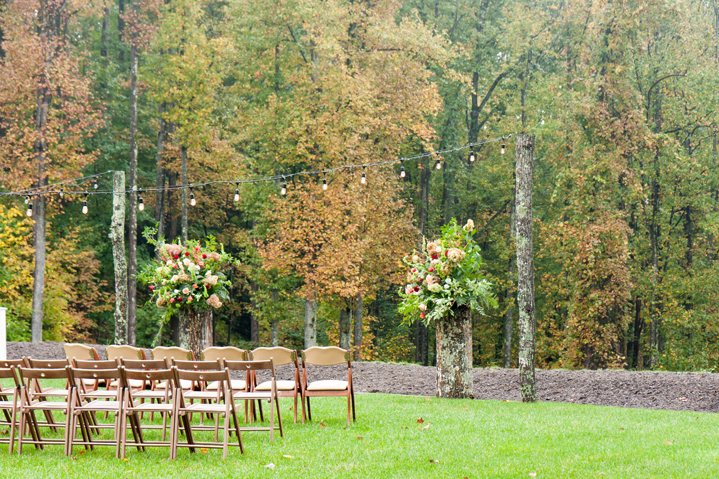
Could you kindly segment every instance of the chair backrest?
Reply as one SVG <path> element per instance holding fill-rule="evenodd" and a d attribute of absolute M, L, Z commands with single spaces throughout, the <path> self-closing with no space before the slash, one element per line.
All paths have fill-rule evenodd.
<path fill-rule="evenodd" d="M 246 371 L 270 370 L 273 378 L 275 375 L 274 364 L 272 359 L 268 360 L 244 361 L 226 361 L 225 364 L 229 370 Z"/>
<path fill-rule="evenodd" d="M 297 364 L 297 352 L 294 350 L 282 347 L 260 347 L 249 352 L 249 359 L 254 360 L 267 360 L 272 359 L 275 366 L 279 366 L 292 363 Z"/>
<path fill-rule="evenodd" d="M 321 347 L 315 346 L 302 351 L 301 355 L 303 364 L 309 364 L 321 366 L 330 366 L 345 363 L 350 364 L 350 352 L 335 346 Z"/>
<path fill-rule="evenodd" d="M 40 359 L 36 360 L 31 358 L 27 358 L 27 367 L 35 369 L 35 368 L 44 369 L 63 369 L 69 365 L 69 359 L 57 360 L 50 360 Z"/>
<path fill-rule="evenodd" d="M 63 369 L 56 368 L 52 369 L 32 368 L 19 368 L 21 378 L 26 379 L 69 379 L 70 366 L 66 365 Z"/>
<path fill-rule="evenodd" d="M 172 363 L 178 370 L 191 371 L 217 371 L 223 369 L 222 365 L 219 359 L 214 361 L 187 361 L 177 360 L 173 358 Z"/>
<path fill-rule="evenodd" d="M 75 358 L 87 360 L 99 360 L 99 356 L 95 348 L 81 344 L 73 344 L 65 343 L 64 346 L 64 351 L 67 359 L 71 359 Z"/>
<path fill-rule="evenodd" d="M 201 355 L 201 359 L 208 361 L 221 360 L 221 361 L 225 360 L 242 361 L 247 359 L 247 351 L 234 347 L 228 346 L 226 347 L 209 347 L 202 351 Z"/>
<path fill-rule="evenodd" d="M 142 360 L 147 359 L 145 353 L 143 349 L 127 345 L 111 345 L 106 347 L 106 355 L 108 360 L 123 358 L 130 359 L 138 359 Z"/>
<path fill-rule="evenodd" d="M 199 382 L 203 381 L 207 382 L 216 381 L 226 381 L 229 385 L 229 372 L 227 368 L 216 371 L 192 371 L 173 368 L 176 373 L 176 378 L 178 382 L 181 380 L 187 380 L 195 382 Z"/>
<path fill-rule="evenodd" d="M 26 362 L 26 358 L 22 358 L 24 359 L 4 360 L 0 360 L 0 367 L 3 368 L 8 368 L 15 367 L 17 368 L 22 367 L 26 367 L 27 363 Z"/>
<path fill-rule="evenodd" d="M 164 359 L 151 359 L 147 360 L 131 359 L 120 358 L 120 361 L 123 367 L 128 370 L 151 370 L 168 369 L 168 365 Z"/>
<path fill-rule="evenodd" d="M 149 370 L 127 369 L 121 366 L 120 370 L 124 380 L 126 381 L 133 380 L 142 380 L 151 382 L 154 381 L 170 381 L 169 384 L 173 385 L 175 380 L 175 375 L 172 369 L 159 369 Z"/>
<path fill-rule="evenodd" d="M 88 369 L 99 370 L 116 369 L 119 365 L 119 360 L 101 360 L 97 361 L 91 360 L 84 360 L 74 359 L 74 367 L 80 369 Z"/>
<path fill-rule="evenodd" d="M 192 351 L 177 347 L 157 347 L 151 350 L 151 355 L 152 359 L 161 359 L 166 358 L 169 366 L 169 362 L 173 359 L 186 360 L 195 360 L 194 356 Z"/>
<path fill-rule="evenodd" d="M 0 368 L 0 379 L 11 379 L 11 377 L 14 381 L 16 386 L 19 385 L 17 376 L 15 372 L 15 366 L 10 366 L 12 367 L 4 368 Z"/>
<path fill-rule="evenodd" d="M 73 368 L 69 369 L 71 375 L 73 379 L 93 379 L 98 380 L 105 379 L 120 379 L 121 376 L 119 368 L 116 364 L 115 368 L 109 369 L 89 369 Z"/>

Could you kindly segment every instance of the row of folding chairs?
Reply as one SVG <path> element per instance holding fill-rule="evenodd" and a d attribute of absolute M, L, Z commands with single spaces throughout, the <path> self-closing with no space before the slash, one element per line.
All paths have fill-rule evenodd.
<path fill-rule="evenodd" d="M 270 428 L 253 428 L 269 430 L 271 441 L 274 428 L 274 407 L 277 411 L 278 428 L 283 435 L 273 360 L 237 361 L 211 361 L 171 360 L 171 365 L 165 360 L 120 359 L 106 361 L 74 359 L 69 361 L 23 359 L 7 361 L 0 365 L 0 379 L 13 379 L 14 386 L 0 390 L 0 405 L 11 428 L 9 442 L 12 453 L 17 434 L 18 453 L 22 452 L 23 442 L 41 448 L 53 444 L 64 444 L 66 455 L 71 455 L 75 444 L 91 449 L 100 445 L 115 445 L 117 457 L 125 457 L 129 427 L 134 446 L 141 450 L 153 446 L 170 446 L 170 458 L 176 458 L 178 447 L 188 447 L 193 452 L 198 448 L 223 448 L 223 459 L 227 456 L 230 434 L 235 433 L 240 450 L 244 453 L 241 436 L 242 429 L 237 419 L 236 402 L 259 401 L 265 400 L 269 403 Z M 263 370 L 270 372 L 270 391 L 233 390 L 230 375 L 230 371 L 244 371 L 247 378 Z M 159 413 L 163 415 L 162 441 L 145 441 L 141 419 L 143 413 Z M 214 441 L 197 441 L 193 435 L 193 429 L 207 430 L 213 427 L 192 425 L 192 414 L 215 416 Z M 99 432 L 99 425 L 95 417 L 97 413 L 114 413 L 113 440 L 100 440 L 92 437 Z M 44 426 L 55 429 L 64 428 L 64 439 L 43 437 L 40 428 Z M 42 387 L 45 380 L 65 380 L 66 388 Z M 216 384 L 214 391 L 199 387 L 182 388 L 183 382 L 195 385 Z M 65 424 L 52 420 L 52 412 L 65 413 Z M 150 383 L 164 385 L 161 394 L 145 386 Z M 108 388 L 86 388 L 87 382 L 104 383 Z M 218 439 L 220 416 L 224 418 L 222 443 Z M 44 412 L 47 420 L 43 423 L 37 420 L 35 412 Z M 141 402 L 144 398 L 158 399 L 157 402 Z M 167 418 L 171 437 L 166 440 Z M 186 437 L 185 443 L 179 440 L 180 431 Z M 143 384 L 138 388 L 132 387 L 133 382 Z"/>
<path fill-rule="evenodd" d="M 298 407 L 298 398 L 301 402 L 302 410 L 302 423 L 311 418 L 310 397 L 334 396 L 347 397 L 347 418 L 348 426 L 356 417 L 350 352 L 337 347 L 312 347 L 300 352 L 301 367 L 297 351 L 282 347 L 261 347 L 250 351 L 232 347 L 211 347 L 204 350 L 197 359 L 191 351 L 177 347 L 157 347 L 151 350 L 149 359 L 143 349 L 125 345 L 106 347 L 106 355 L 108 360 L 127 358 L 146 360 L 148 359 L 221 361 L 226 360 L 238 361 L 249 360 L 272 360 L 276 367 L 288 365 L 294 366 L 293 378 L 276 380 L 278 397 L 290 397 L 294 399 L 294 422 L 297 423 Z M 347 363 L 347 380 L 321 379 L 309 381 L 308 366 L 333 366 Z M 245 389 L 249 391 L 266 392 L 272 387 L 268 379 L 259 382 L 257 373 L 252 372 L 244 379 L 232 379 L 231 385 L 233 390 Z M 68 359 L 100 359 L 98 353 L 94 348 L 79 344 L 65 344 L 65 352 Z M 100 386 L 100 381 L 86 380 L 86 386 L 96 389 Z M 257 415 L 253 405 L 250 409 L 250 421 Z M 213 390 L 217 385 L 209 384 L 206 389 Z M 152 389 L 164 386 L 160 383 L 152 385 Z M 183 387 L 187 388 L 190 384 L 182 383 Z M 259 419 L 263 420 L 261 408 Z M 138 383 L 130 385 L 138 388 Z M 144 393 L 149 396 L 153 393 Z"/>

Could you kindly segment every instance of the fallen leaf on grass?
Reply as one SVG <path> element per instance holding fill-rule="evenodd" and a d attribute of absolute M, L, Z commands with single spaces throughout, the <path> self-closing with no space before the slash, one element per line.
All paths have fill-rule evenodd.
<path fill-rule="evenodd" d="M 425 430 L 429 428 L 431 424 L 429 423 L 424 426 L 418 427 L 418 428 L 420 431 Z"/>
<path fill-rule="evenodd" d="M 358 440 L 362 440 L 363 438 L 363 436 L 357 436 L 357 437 Z"/>
<path fill-rule="evenodd" d="M 208 453 L 208 449 L 204 448 L 201 448 L 200 451 L 201 453 L 206 454 Z"/>
<path fill-rule="evenodd" d="M 439 462 L 439 460 L 434 459 L 430 459 L 429 462 L 434 464 L 438 464 Z"/>
<path fill-rule="evenodd" d="M 621 430 L 624 430 L 623 426 L 622 428 L 618 428 Z"/>
<path fill-rule="evenodd" d="M 85 454 L 86 452 L 85 450 L 81 450 L 79 453 L 79 455 Z"/>
<path fill-rule="evenodd" d="M 294 456 L 288 455 L 283 455 L 284 458 L 292 459 L 293 457 Z"/>
<path fill-rule="evenodd" d="M 468 406 L 464 405 L 466 406 L 463 406 L 463 409 L 468 409 Z"/>
<path fill-rule="evenodd" d="M 7 430 L 2 430 L 2 434 L 4 435 L 8 435 L 9 433 L 9 431 Z"/>
<path fill-rule="evenodd" d="M 424 419 L 420 417 L 416 422 L 419 423 L 423 423 L 424 421 Z"/>
<path fill-rule="evenodd" d="M 674 444 L 670 441 L 665 441 L 665 444 L 668 445 L 672 445 Z"/>
<path fill-rule="evenodd" d="M 322 427 L 326 427 L 326 424 L 325 426 L 324 422 L 320 422 L 320 426 Z"/>
<path fill-rule="evenodd" d="M 431 398 L 424 398 L 426 402 L 427 401 L 431 401 Z"/>
<path fill-rule="evenodd" d="M 272 470 L 276 467 L 275 466 L 273 463 L 270 463 L 264 466 L 264 467 L 269 469 Z"/>
<path fill-rule="evenodd" d="M 121 459 L 126 462 L 128 462 L 130 461 L 126 458 Z"/>
<path fill-rule="evenodd" d="M 533 472 L 529 473 L 529 476 L 532 477 L 536 477 L 537 475 L 537 473 L 536 472 Z"/>

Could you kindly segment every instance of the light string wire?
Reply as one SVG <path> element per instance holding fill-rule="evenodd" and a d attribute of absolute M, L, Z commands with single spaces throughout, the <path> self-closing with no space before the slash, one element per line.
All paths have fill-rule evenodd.
<path fill-rule="evenodd" d="M 343 170 L 350 170 L 360 168 L 374 167 L 400 163 L 429 157 L 433 157 L 508 139 L 513 135 L 510 134 L 478 142 L 441 150 L 437 150 L 409 157 L 403 157 L 395 159 L 375 162 L 347 165 L 324 169 L 303 171 L 294 173 L 273 175 L 268 177 L 239 180 L 216 180 L 199 183 L 159 187 L 135 187 L 135 189 L 124 189 L 125 194 L 133 191 L 142 192 L 172 191 L 187 188 L 195 188 L 218 184 L 250 184 L 282 180 L 286 182 L 290 178 L 302 176 L 324 175 Z M 34 190 L 21 190 L 10 192 L 0 192 L 0 196 L 41 196 L 61 193 L 59 191 L 49 190 L 27 193 Z M 113 194 L 117 192 L 111 190 L 86 191 L 62 191 L 67 195 L 80 195 Z M 56 183 L 46 186 L 66 185 L 64 184 L 83 182 L 99 176 L 115 172 L 113 170 L 80 178 L 62 183 Z"/>
<path fill-rule="evenodd" d="M 108 170 L 108 171 L 73 179 L 32 188 L 10 192 L 0 192 L 0 196 L 14 195 L 17 196 L 38 196 L 44 193 L 50 194 L 51 193 L 60 193 L 60 191 L 50 190 L 44 190 L 47 188 L 60 186 L 60 187 L 69 185 L 73 187 L 77 187 L 86 182 L 94 178 L 97 178 L 114 172 L 114 170 Z M 77 193 L 62 190 L 64 194 L 77 194 Z"/>

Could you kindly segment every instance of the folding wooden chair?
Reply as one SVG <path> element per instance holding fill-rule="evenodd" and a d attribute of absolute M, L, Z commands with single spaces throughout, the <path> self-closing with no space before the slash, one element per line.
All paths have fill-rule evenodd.
<path fill-rule="evenodd" d="M 32 444 L 47 445 L 56 445 L 63 444 L 65 456 L 69 454 L 68 447 L 68 437 L 72 412 L 72 402 L 67 399 L 74 387 L 70 381 L 70 365 L 62 369 L 43 369 L 19 368 L 22 383 L 20 391 L 20 400 L 18 412 L 20 419 L 20 423 L 18 435 L 18 454 L 21 454 L 23 442 Z M 37 410 L 63 412 L 66 416 L 64 439 L 43 439 L 38 428 L 37 436 L 30 440 L 24 440 L 25 429 L 29 421 L 28 416 L 34 418 L 34 414 Z M 49 401 L 42 399 L 52 395 L 34 395 L 33 390 L 33 384 L 45 379 L 64 379 L 70 386 L 68 394 L 63 401 Z M 32 424 L 30 428 L 32 434 Z"/>
<path fill-rule="evenodd" d="M 313 347 L 302 351 L 302 387 L 306 403 L 306 409 L 310 422 L 311 420 L 310 397 L 333 396 L 346 396 L 348 407 L 347 417 L 348 425 L 351 425 L 351 419 L 356 421 L 355 412 L 355 405 L 352 378 L 352 371 L 349 351 L 332 346 L 328 347 Z M 319 380 L 308 383 L 307 365 L 326 366 L 336 365 L 345 363 L 346 361 L 348 368 L 348 374 L 347 381 L 337 380 Z M 303 407 L 303 424 L 305 420 Z"/>
<path fill-rule="evenodd" d="M 2 400 L 0 400 L 0 407 L 8 420 L 11 429 L 9 440 L 0 437 L 0 443 L 9 443 L 9 451 L 12 455 L 16 429 L 16 420 L 18 408 L 18 403 L 20 392 L 20 384 L 15 370 L 15 366 L 6 367 L 0 368 L 0 379 L 12 379 L 13 387 L 2 388 Z M 36 433 L 36 428 L 32 425 L 33 429 L 33 437 Z M 10 401 L 9 397 L 13 398 Z"/>
<path fill-rule="evenodd" d="M 115 362 L 115 368 L 103 368 L 97 367 L 90 369 L 69 368 L 72 383 L 76 385 L 71 391 L 70 408 L 72 415 L 69 434 L 67 434 L 68 444 L 68 454 L 72 456 L 73 444 L 82 445 L 91 449 L 98 445 L 114 445 L 116 458 L 120 457 L 121 436 L 127 431 L 122 430 L 124 408 L 123 399 L 123 386 L 120 368 L 115 361 L 102 361 L 108 365 Z M 115 414 L 114 435 L 114 440 L 93 440 L 88 427 L 86 433 L 82 433 L 82 441 L 76 441 L 78 423 L 82 424 L 88 417 L 97 412 L 111 412 Z M 84 395 L 81 391 L 83 379 L 103 380 L 107 382 L 114 380 L 120 385 L 115 391 L 113 400 L 106 400 L 92 399 L 92 395 L 96 390 Z M 134 439 L 138 449 L 141 447 L 139 433 L 139 421 L 135 413 L 130 415 L 130 423 Z M 76 361 L 83 364 L 85 361 Z"/>
<path fill-rule="evenodd" d="M 171 447 L 171 459 L 175 459 L 177 450 L 173 446 L 178 440 L 180 421 L 178 412 L 179 405 L 178 398 L 182 391 L 175 385 L 175 373 L 173 369 L 138 370 L 127 369 L 121 366 L 120 371 L 124 383 L 131 379 L 153 382 L 164 382 L 168 385 L 165 390 L 167 395 L 166 401 L 161 403 L 138 403 L 134 400 L 132 388 L 127 387 L 123 388 L 123 398 L 124 410 L 120 427 L 121 457 L 125 459 L 127 439 L 127 418 L 138 413 L 151 412 L 162 412 L 165 418 L 170 417 L 170 442 L 165 441 L 166 435 L 163 429 L 162 441 L 149 442 L 144 439 L 143 428 L 140 421 L 138 421 L 137 433 L 142 447 Z M 183 416 L 182 425 L 188 438 L 189 446 L 194 453 L 188 417 Z"/>
<path fill-rule="evenodd" d="M 136 378 L 132 375 L 125 381 L 132 389 L 132 394 L 134 399 L 144 403 L 146 399 L 152 402 L 164 403 L 169 404 L 170 398 L 170 391 L 166 388 L 157 388 L 158 382 L 154 380 L 148 380 L 144 378 Z M 168 369 L 169 367 L 165 359 L 148 360 L 130 359 L 120 358 L 121 365 L 127 370 L 132 370 L 147 371 Z M 163 441 L 165 437 L 167 424 L 167 414 L 163 414 L 163 426 L 157 426 L 147 425 L 146 428 L 162 428 L 163 432 Z M 151 420 L 154 419 L 154 411 L 150 411 L 151 415 Z M 143 412 L 140 412 L 140 420 L 143 416 Z"/>
<path fill-rule="evenodd" d="M 273 433 L 275 429 L 279 429 L 281 437 L 283 437 L 283 432 L 280 409 L 277 393 L 277 389 L 274 366 L 272 359 L 264 361 L 226 361 L 226 367 L 230 370 L 251 372 L 253 375 L 256 371 L 267 370 L 270 374 L 271 388 L 266 391 L 233 391 L 233 400 L 256 401 L 266 400 L 269 404 L 270 422 L 270 427 L 244 427 L 240 430 L 251 431 L 270 431 L 270 441 L 273 441 Z M 273 402 L 277 411 L 278 428 L 274 424 L 274 417 Z"/>
<path fill-rule="evenodd" d="M 212 414 L 224 417 L 223 438 L 222 443 L 217 442 L 218 432 L 216 428 L 215 433 L 215 442 L 199 442 L 194 440 L 192 433 L 192 427 L 189 420 L 187 421 L 188 427 L 186 431 L 187 443 L 179 443 L 176 435 L 173 444 L 173 459 L 177 457 L 177 447 L 190 447 L 223 448 L 223 460 L 227 457 L 229 441 L 229 436 L 231 431 L 230 418 L 232 418 L 240 449 L 244 455 L 244 451 L 231 388 L 228 368 L 220 371 L 195 371 L 181 370 L 173 367 L 176 377 L 176 384 L 182 380 L 196 382 L 218 382 L 219 387 L 216 392 L 216 402 L 187 404 L 184 397 L 187 393 L 178 388 L 177 392 L 179 399 L 176 405 L 176 411 L 181 417 L 186 418 L 193 413 Z"/>
<path fill-rule="evenodd" d="M 172 364 L 172 359 L 192 361 L 196 359 L 192 351 L 177 347 L 156 347 L 151 350 L 151 355 L 152 359 L 164 359 L 167 365 L 168 369 Z M 183 389 L 188 390 L 192 388 L 192 383 L 184 380 L 179 384 Z M 165 387 L 165 383 L 158 383 L 156 386 L 157 389 L 161 389 Z"/>
<path fill-rule="evenodd" d="M 293 380 L 276 380 L 278 397 L 294 397 L 294 423 L 297 423 L 297 410 L 298 394 L 304 409 L 304 402 L 302 399 L 302 390 L 300 378 L 299 365 L 296 351 L 282 347 L 263 347 L 255 349 L 249 353 L 251 360 L 268 360 L 272 359 L 275 367 L 293 363 L 295 367 Z M 257 384 L 256 377 L 253 377 L 252 391 L 267 391 L 271 389 L 271 381 L 267 381 Z"/>
<path fill-rule="evenodd" d="M 0 401 L 9 401 L 9 398 L 16 394 L 17 390 L 17 381 L 13 381 L 9 386 L 4 385 L 0 383 Z M 17 368 L 26 366 L 25 359 L 17 359 L 13 360 L 0 360 L 0 368 L 10 369 L 11 368 Z M 12 419 L 7 409 L 3 409 L 3 414 L 4 420 L 0 420 L 0 425 L 12 426 Z"/>
<path fill-rule="evenodd" d="M 209 347 L 202 351 L 201 358 L 206 361 L 212 361 L 219 360 L 224 365 L 224 360 L 241 361 L 247 360 L 247 351 L 234 347 L 228 346 L 226 347 Z M 231 379 L 231 386 L 234 391 L 246 389 L 246 379 Z M 208 383 L 207 390 L 214 390 L 218 388 L 218 383 Z"/>
<path fill-rule="evenodd" d="M 63 347 L 67 359 L 72 366 L 72 359 L 89 360 L 100 360 L 97 350 L 95 348 L 81 344 L 76 344 L 66 343 Z M 85 386 L 97 390 L 100 385 L 100 381 L 94 381 L 89 379 L 85 379 L 86 383 Z"/>
<path fill-rule="evenodd" d="M 202 402 L 208 402 L 217 401 L 219 389 L 216 387 L 212 390 L 207 389 L 208 383 L 205 381 L 193 382 L 190 388 L 183 388 L 183 398 L 193 404 L 196 399 Z M 171 364 L 179 370 L 194 371 L 219 371 L 223 370 L 220 360 L 208 361 L 184 361 L 173 359 Z M 204 414 L 200 414 L 200 428 L 206 428 L 203 424 Z M 217 435 L 217 429 L 219 418 L 216 418 L 216 424 L 214 428 Z M 177 380 L 181 383 L 182 379 Z"/>
<path fill-rule="evenodd" d="M 106 347 L 105 353 L 108 360 L 118 359 L 122 358 L 134 360 L 136 359 L 141 360 L 146 360 L 147 358 L 143 349 L 127 345 L 110 345 Z"/>
<path fill-rule="evenodd" d="M 43 388 L 38 380 L 32 380 L 28 387 L 32 397 L 41 399 L 53 397 L 60 398 L 67 398 L 69 395 L 69 379 L 64 388 L 57 388 L 51 387 Z M 36 360 L 29 357 L 24 358 L 26 367 L 36 369 L 64 369 L 70 364 L 67 359 L 63 360 Z M 43 422 L 34 422 L 40 427 L 50 427 L 53 431 L 57 432 L 58 430 L 51 410 L 42 410 L 47 421 Z"/>

